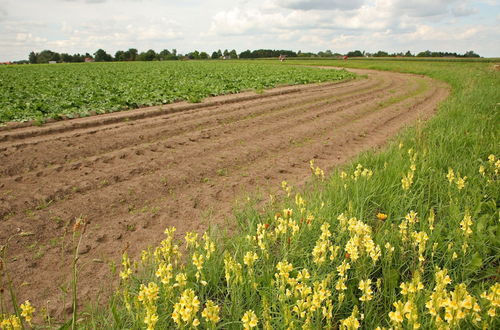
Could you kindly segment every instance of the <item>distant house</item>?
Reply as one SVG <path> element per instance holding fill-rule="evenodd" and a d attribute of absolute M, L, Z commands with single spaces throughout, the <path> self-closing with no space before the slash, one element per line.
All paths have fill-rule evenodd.
<path fill-rule="evenodd" d="M 0 62 L 0 65 L 8 65 L 12 64 L 12 63 L 8 61 L 9 62 Z"/>
<path fill-rule="evenodd" d="M 57 61 L 50 61 L 47 63 L 52 64 L 57 64 Z"/>
<path fill-rule="evenodd" d="M 87 63 L 94 62 L 94 59 L 90 57 L 87 57 L 83 60 Z"/>

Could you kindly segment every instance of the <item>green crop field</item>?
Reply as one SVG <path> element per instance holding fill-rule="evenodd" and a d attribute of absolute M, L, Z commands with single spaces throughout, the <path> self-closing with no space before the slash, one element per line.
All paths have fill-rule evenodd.
<path fill-rule="evenodd" d="M 138 62 L 106 63 L 8 66 L 0 67 L 0 122 L 35 120 L 42 121 L 46 118 L 52 118 L 86 116 L 90 113 L 102 113 L 155 105 L 165 104 L 183 100 L 191 102 L 199 102 L 205 97 L 238 92 L 244 90 L 260 90 L 281 85 L 289 85 L 338 80 L 354 77 L 345 71 L 320 70 L 308 68 L 294 68 L 274 63 L 251 64 L 238 62 L 191 61 L 193 62 Z"/>

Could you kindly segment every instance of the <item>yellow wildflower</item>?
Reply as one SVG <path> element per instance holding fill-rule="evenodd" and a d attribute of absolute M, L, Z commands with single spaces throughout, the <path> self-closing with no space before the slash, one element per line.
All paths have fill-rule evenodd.
<path fill-rule="evenodd" d="M 185 235 L 185 239 L 187 247 L 188 248 L 197 248 L 199 247 L 198 238 L 198 234 L 193 232 L 187 232 Z"/>
<path fill-rule="evenodd" d="M 128 257 L 127 253 L 124 253 L 122 257 L 122 264 L 123 270 L 119 273 L 121 279 L 126 280 L 129 278 L 132 273 L 132 271 L 130 267 L 130 261 Z"/>
<path fill-rule="evenodd" d="M 393 253 L 395 250 L 395 249 L 388 241 L 385 245 L 385 247 L 387 251 L 387 252 L 389 255 Z"/>
<path fill-rule="evenodd" d="M 157 300 L 158 296 L 159 289 L 156 283 L 154 282 L 150 282 L 147 287 L 143 284 L 141 284 L 140 289 L 138 296 L 138 300 L 141 302 L 153 302 Z"/>
<path fill-rule="evenodd" d="M 178 287 L 182 288 L 182 287 L 186 286 L 187 282 L 187 275 L 184 273 L 180 273 L 175 276 L 176 284 L 175 282 L 174 287 Z"/>
<path fill-rule="evenodd" d="M 372 282 L 371 279 L 366 279 L 368 280 L 361 280 L 359 283 L 359 287 L 358 285 L 359 290 L 361 290 L 363 294 L 359 299 L 361 301 L 368 301 L 372 300 L 373 296 L 373 292 L 370 286 Z"/>
<path fill-rule="evenodd" d="M 208 260 L 215 251 L 215 243 L 210 239 L 209 235 L 205 232 L 203 236 L 204 244 L 204 248 L 206 252 L 206 259 Z"/>
<path fill-rule="evenodd" d="M 467 176 L 463 176 L 465 177 L 459 177 L 456 179 L 456 183 L 458 190 L 460 190 L 464 188 L 465 186 L 465 182 L 467 178 Z"/>
<path fill-rule="evenodd" d="M 434 209 L 431 209 L 429 215 L 428 220 L 429 228 L 431 232 L 431 234 L 434 229 L 435 214 Z"/>
<path fill-rule="evenodd" d="M 219 313 L 221 308 L 217 305 L 211 300 L 207 300 L 205 309 L 202 312 L 202 316 L 206 321 L 208 323 L 212 323 L 214 326 L 220 320 Z"/>
<path fill-rule="evenodd" d="M 200 303 L 198 298 L 195 294 L 194 290 L 190 289 L 186 289 L 182 294 L 178 302 L 174 306 L 174 310 L 172 314 L 172 318 L 179 327 L 183 326 L 187 326 L 191 325 L 196 326 L 199 324 L 199 320 L 195 317 L 199 309 Z"/>
<path fill-rule="evenodd" d="M 258 258 L 258 255 L 254 252 L 248 251 L 245 255 L 243 259 L 245 265 L 251 268 L 255 262 Z"/>
<path fill-rule="evenodd" d="M 479 168 L 479 172 L 484 178 L 485 174 L 485 167 L 482 165 L 481 164 Z"/>
<path fill-rule="evenodd" d="M 11 330 L 19 330 L 23 327 L 21 327 L 21 322 L 18 317 L 14 315 L 10 315 L 10 316 L 3 319 L 0 323 L 0 329 Z M 1 313 L 0 316 L 1 317 Z"/>
<path fill-rule="evenodd" d="M 393 311 L 389 312 L 389 319 L 397 325 L 403 322 L 404 320 L 404 305 L 399 299 L 398 301 L 393 303 L 394 308 L 395 306 L 395 311 Z"/>
<path fill-rule="evenodd" d="M 472 235 L 472 231 L 471 227 L 473 223 L 472 220 L 471 216 L 468 211 L 466 211 L 463 219 L 460 223 L 460 226 L 466 237 L 468 237 L 471 233 Z"/>
<path fill-rule="evenodd" d="M 253 310 L 250 310 L 246 311 L 241 320 L 243 322 L 243 326 L 245 330 L 247 330 L 256 327 L 258 323 L 258 319 L 254 311 Z"/>
<path fill-rule="evenodd" d="M 345 330 L 352 330 L 357 329 L 360 327 L 360 323 L 357 318 L 359 313 L 358 308 L 359 307 L 355 306 L 351 314 L 347 319 L 341 320 L 340 325 L 341 323 L 340 329 Z"/>
<path fill-rule="evenodd" d="M 349 269 L 350 269 L 350 264 L 344 260 L 343 259 L 341 266 L 340 264 L 337 268 L 337 272 L 338 272 L 340 277 L 344 277 Z"/>
<path fill-rule="evenodd" d="M 234 260 L 234 258 L 228 253 L 226 253 L 224 257 L 225 275 L 226 281 L 228 285 L 236 285 L 242 283 L 243 279 L 242 274 L 242 265 Z"/>
<path fill-rule="evenodd" d="M 29 300 L 26 300 L 25 303 L 20 305 L 21 311 L 21 315 L 31 326 L 31 321 L 34 313 L 36 310 L 31 304 Z"/>
<path fill-rule="evenodd" d="M 487 312 L 490 317 L 495 317 L 496 315 L 496 311 L 500 306 L 500 283 L 495 283 L 486 291 L 481 294 L 481 298 L 482 298 L 488 301 L 490 307 Z"/>
<path fill-rule="evenodd" d="M 447 176 L 446 176 L 450 184 L 452 184 L 453 183 L 455 179 L 455 175 L 453 170 L 454 169 L 450 168 L 449 167 L 448 172 Z"/>
<path fill-rule="evenodd" d="M 192 262 L 195 267 L 196 265 L 197 270 L 196 277 L 197 280 L 200 280 L 201 276 L 201 272 L 203 268 L 204 261 L 204 257 L 203 255 L 196 252 L 192 254 Z"/>
<path fill-rule="evenodd" d="M 162 284 L 166 285 L 169 284 L 173 276 L 172 272 L 173 268 L 172 264 L 168 264 L 168 266 L 165 262 L 161 262 L 156 272 L 155 273 L 156 276 L 161 279 Z"/>

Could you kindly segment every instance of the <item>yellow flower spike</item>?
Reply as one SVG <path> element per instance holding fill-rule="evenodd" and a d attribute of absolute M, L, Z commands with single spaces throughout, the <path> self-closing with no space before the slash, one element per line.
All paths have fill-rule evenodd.
<path fill-rule="evenodd" d="M 395 250 L 395 249 L 388 241 L 385 245 L 386 250 L 389 255 L 393 253 Z"/>
<path fill-rule="evenodd" d="M 180 273 L 175 276 L 176 284 L 175 282 L 174 287 L 178 287 L 182 288 L 186 286 L 187 284 L 187 275 L 184 273 Z"/>
<path fill-rule="evenodd" d="M 404 321 L 404 305 L 399 299 L 398 301 L 393 303 L 394 308 L 395 306 L 395 311 L 393 311 L 389 312 L 389 317 L 391 321 L 397 325 L 398 325 Z"/>
<path fill-rule="evenodd" d="M 200 303 L 199 299 L 195 294 L 194 290 L 190 289 L 186 289 L 182 294 L 178 302 L 174 305 L 174 309 L 172 314 L 172 318 L 176 324 L 180 327 L 188 326 L 192 325 L 196 327 L 199 325 L 199 320 L 195 317 L 199 309 Z"/>
<path fill-rule="evenodd" d="M 10 316 L 4 318 L 0 318 L 1 322 L 0 323 L 0 329 L 11 330 L 18 330 L 22 329 L 21 322 L 21 321 L 18 317 L 14 315 L 10 315 Z M 0 317 L 2 316 L 0 313 Z"/>
<path fill-rule="evenodd" d="M 467 210 L 464 215 L 464 217 L 462 221 L 460 223 L 461 230 L 463 231 L 466 238 L 472 234 L 472 230 L 471 227 L 473 223 L 472 220 L 471 215 L 470 215 L 468 210 Z"/>
<path fill-rule="evenodd" d="M 360 291 L 364 294 L 358 299 L 363 302 L 365 301 L 369 301 L 373 299 L 373 292 L 371 288 L 371 283 L 372 283 L 371 279 L 366 279 L 368 280 L 361 280 L 358 287 Z"/>
<path fill-rule="evenodd" d="M 253 267 L 254 263 L 258 260 L 258 255 L 254 252 L 252 251 L 250 251 L 246 253 L 243 259 L 244 260 L 244 264 L 250 268 Z"/>
<path fill-rule="evenodd" d="M 465 187 L 465 183 L 467 178 L 467 176 L 463 176 L 465 177 L 458 177 L 456 180 L 456 185 L 458 189 L 459 190 L 463 189 Z"/>
<path fill-rule="evenodd" d="M 210 239 L 209 235 L 205 232 L 203 236 L 204 244 L 204 248 L 206 252 L 206 259 L 208 260 L 215 251 L 215 243 Z"/>
<path fill-rule="evenodd" d="M 482 165 L 481 164 L 479 168 L 479 172 L 484 178 L 485 174 L 485 167 Z"/>
<path fill-rule="evenodd" d="M 449 182 L 449 184 L 452 184 L 453 183 L 455 179 L 455 175 L 453 170 L 454 169 L 450 168 L 449 167 L 448 172 L 447 176 L 446 176 Z"/>
<path fill-rule="evenodd" d="M 163 262 L 161 262 L 156 272 L 155 273 L 156 277 L 160 278 L 162 284 L 167 285 L 171 282 L 170 281 L 173 277 L 173 268 L 172 264 L 167 264 Z"/>
<path fill-rule="evenodd" d="M 34 312 L 35 314 L 36 309 L 32 306 L 29 300 L 26 300 L 25 303 L 20 305 L 21 311 L 21 315 L 31 326 L 31 322 Z"/>
<path fill-rule="evenodd" d="M 220 311 L 220 307 L 217 305 L 211 300 L 207 300 L 206 305 L 203 311 L 202 312 L 202 316 L 205 320 L 208 323 L 212 323 L 210 324 L 214 325 L 219 322 L 220 319 L 219 315 Z"/>
<path fill-rule="evenodd" d="M 186 244 L 187 248 L 197 248 L 199 247 L 198 238 L 198 234 L 193 232 L 186 232 L 185 237 Z"/>
<path fill-rule="evenodd" d="M 344 277 L 347 273 L 347 271 L 351 268 L 349 263 L 345 260 L 343 260 L 341 264 L 336 269 L 340 277 Z"/>
<path fill-rule="evenodd" d="M 241 320 L 243 324 L 244 329 L 247 330 L 256 327 L 258 324 L 258 319 L 254 311 L 253 310 L 249 310 L 245 312 Z"/>
<path fill-rule="evenodd" d="M 132 271 L 130 265 L 130 260 L 128 257 L 127 253 L 124 253 L 122 257 L 122 264 L 123 270 L 119 273 L 121 279 L 123 280 L 127 280 L 130 276 L 132 273 Z"/>
<path fill-rule="evenodd" d="M 355 306 L 351 314 L 348 318 L 345 319 L 340 321 L 340 329 L 345 330 L 354 330 L 359 328 L 360 327 L 360 323 L 357 318 L 358 318 L 359 311 L 357 306 Z"/>
<path fill-rule="evenodd" d="M 432 233 L 435 228 L 434 229 L 435 215 L 434 209 L 431 209 L 429 214 L 428 221 L 429 229 L 431 233 Z"/>

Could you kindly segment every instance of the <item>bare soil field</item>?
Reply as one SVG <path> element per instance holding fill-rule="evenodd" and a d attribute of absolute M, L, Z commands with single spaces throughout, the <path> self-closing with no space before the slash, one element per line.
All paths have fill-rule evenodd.
<path fill-rule="evenodd" d="M 116 264 L 119 271 L 121 254 L 125 251 L 134 258 L 144 249 L 159 242 L 166 227 L 175 226 L 179 235 L 187 231 L 202 231 L 210 225 L 231 226 L 231 212 L 236 198 L 243 198 L 248 194 L 262 193 L 264 197 L 277 188 L 283 179 L 296 186 L 310 177 L 309 161 L 315 158 L 315 164 L 326 170 L 347 161 L 361 151 L 380 146 L 403 127 L 433 114 L 439 102 L 449 94 L 446 84 L 422 76 L 363 70 L 352 70 L 366 78 L 337 83 L 283 87 L 257 94 L 250 92 L 211 98 L 199 104 L 181 103 L 50 123 L 40 126 L 17 127 L 13 125 L 0 128 L 0 244 L 5 245 L 11 236 L 7 249 L 8 270 L 18 290 L 19 302 L 29 298 L 36 307 L 46 308 L 52 316 L 65 317 L 71 310 L 71 228 L 78 217 L 84 218 L 89 223 L 80 249 L 79 297 L 82 303 L 105 297 L 112 291 L 117 275 L 111 275 L 112 263 Z"/>

